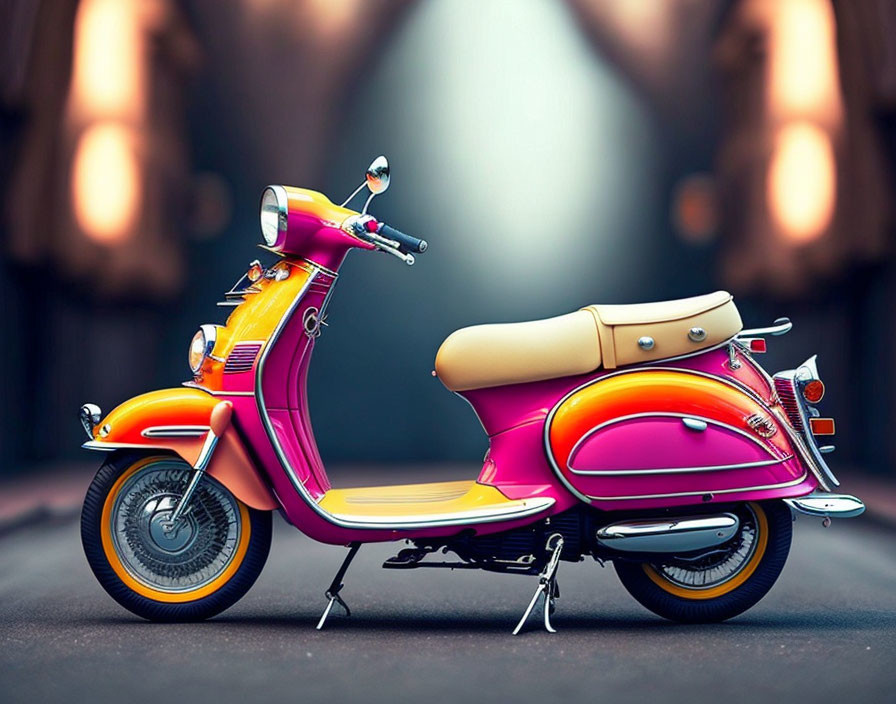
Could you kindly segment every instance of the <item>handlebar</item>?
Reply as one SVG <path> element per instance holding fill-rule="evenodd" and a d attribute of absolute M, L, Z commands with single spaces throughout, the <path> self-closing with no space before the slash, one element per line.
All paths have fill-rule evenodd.
<path fill-rule="evenodd" d="M 413 237 L 383 223 L 379 223 L 376 229 L 377 233 L 386 238 L 399 243 L 401 249 L 408 252 L 422 253 L 426 251 L 428 244 L 425 240 Z"/>
<path fill-rule="evenodd" d="M 415 258 L 412 252 L 421 253 L 427 250 L 428 245 L 426 241 L 406 234 L 396 229 L 379 222 L 369 215 L 351 216 L 341 225 L 345 230 L 373 245 L 379 250 L 389 253 L 410 265 L 414 264 Z"/>

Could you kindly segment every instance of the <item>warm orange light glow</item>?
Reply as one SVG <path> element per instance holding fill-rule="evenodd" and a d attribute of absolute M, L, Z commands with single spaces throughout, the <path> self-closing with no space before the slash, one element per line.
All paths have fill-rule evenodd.
<path fill-rule="evenodd" d="M 839 123 L 841 109 L 835 38 L 835 21 L 829 0 L 775 0 L 770 6 L 769 58 L 770 74 L 769 81 L 770 109 L 774 116 L 788 118 L 794 116 L 813 119 L 829 126 L 834 126 Z"/>
<path fill-rule="evenodd" d="M 592 4 L 592 11 L 607 27 L 609 31 L 623 39 L 626 44 L 636 48 L 638 52 L 653 59 L 659 59 L 673 35 L 675 7 L 674 3 L 654 0 L 603 0 Z"/>
<path fill-rule="evenodd" d="M 706 174 L 695 174 L 685 178 L 679 183 L 673 196 L 672 216 L 679 232 L 684 239 L 693 243 L 701 243 L 710 240 L 715 233 L 718 225 L 718 216 L 714 181 Z"/>
<path fill-rule="evenodd" d="M 829 225 L 833 214 L 836 196 L 836 178 L 834 153 L 829 135 L 819 128 L 807 122 L 795 122 L 781 129 L 776 139 L 775 150 L 770 164 L 767 183 L 767 197 L 773 217 L 785 235 L 798 242 L 805 242 L 817 238 Z"/>
<path fill-rule="evenodd" d="M 75 29 L 73 77 L 72 82 L 72 107 L 81 118 L 102 117 L 136 118 L 142 113 L 143 80 L 141 55 L 142 49 L 142 35 L 138 13 L 134 0 L 83 0 L 77 14 Z"/>
<path fill-rule="evenodd" d="M 109 244 L 118 243 L 129 235 L 135 222 L 140 202 L 140 173 L 132 139 L 128 130 L 114 123 L 100 123 L 90 128 L 80 137 L 75 153 L 72 171 L 72 191 L 74 211 L 79 225 L 87 235 L 99 242 Z"/>

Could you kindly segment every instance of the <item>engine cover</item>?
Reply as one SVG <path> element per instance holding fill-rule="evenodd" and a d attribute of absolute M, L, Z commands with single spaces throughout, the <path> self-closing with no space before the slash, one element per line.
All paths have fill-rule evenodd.
<path fill-rule="evenodd" d="M 572 392 L 553 409 L 545 425 L 546 444 L 553 467 L 570 490 L 586 502 L 611 510 L 647 505 L 641 500 L 696 497 L 700 500 L 739 500 L 747 497 L 736 494 L 798 484 L 806 475 L 780 419 L 749 393 L 721 379 L 684 370 L 644 369 L 601 378 Z"/>

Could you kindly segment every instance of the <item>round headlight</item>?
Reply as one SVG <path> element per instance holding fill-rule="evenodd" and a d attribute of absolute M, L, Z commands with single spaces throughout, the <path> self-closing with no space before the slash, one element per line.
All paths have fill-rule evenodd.
<path fill-rule="evenodd" d="M 281 234 L 286 231 L 288 215 L 288 199 L 285 189 L 281 186 L 268 186 L 263 192 L 260 209 L 260 221 L 263 238 L 268 247 L 272 247 L 276 245 Z"/>
<path fill-rule="evenodd" d="M 201 326 L 192 339 L 189 347 L 188 356 L 188 360 L 191 371 L 195 374 L 198 374 L 205 360 L 212 352 L 214 348 L 216 340 L 216 326 L 207 324 Z"/>

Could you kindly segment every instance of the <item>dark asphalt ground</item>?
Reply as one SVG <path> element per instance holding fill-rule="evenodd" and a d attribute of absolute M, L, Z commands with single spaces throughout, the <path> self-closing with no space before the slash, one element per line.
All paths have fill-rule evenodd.
<path fill-rule="evenodd" d="M 325 602 L 322 595 L 346 550 L 313 543 L 277 518 L 271 557 L 257 584 L 239 604 L 210 622 L 193 625 L 155 625 L 136 619 L 113 602 L 96 583 L 83 558 L 75 519 L 23 528 L 0 538 L 0 702 L 62 701 L 187 702 L 299 701 L 303 702 L 570 701 L 754 702 L 768 701 L 845 702 L 896 701 L 896 533 L 860 519 L 838 521 L 828 530 L 809 517 L 797 520 L 790 562 L 770 595 L 748 613 L 725 624 L 698 627 L 669 624 L 642 609 L 620 586 L 613 570 L 590 562 L 560 565 L 562 596 L 554 622 L 560 633 L 549 635 L 534 628 L 517 639 L 509 634 L 536 584 L 532 577 L 435 570 L 389 571 L 378 568 L 394 546 L 364 546 L 348 575 L 344 596 L 355 611 L 351 619 L 335 615 L 323 633 L 313 629 Z"/>

